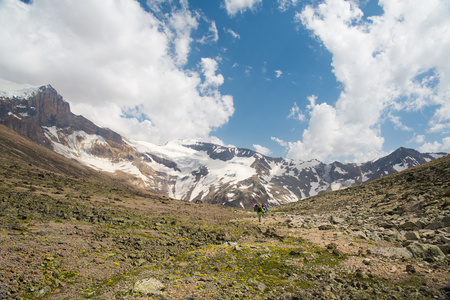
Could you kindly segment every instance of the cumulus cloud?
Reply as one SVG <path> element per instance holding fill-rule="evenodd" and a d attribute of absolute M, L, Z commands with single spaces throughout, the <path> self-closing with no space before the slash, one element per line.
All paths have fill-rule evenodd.
<path fill-rule="evenodd" d="M 312 32 L 315 36 L 332 55 L 332 68 L 337 80 L 342 84 L 342 92 L 334 105 L 312 103 L 309 107 L 309 127 L 302 133 L 302 139 L 289 145 L 289 157 L 303 159 L 318 158 L 326 161 L 335 159 L 356 161 L 371 159 L 383 154 L 382 147 L 384 141 L 380 127 L 383 120 L 391 120 L 399 129 L 408 130 L 392 112 L 413 112 L 426 107 L 435 109 L 434 117 L 430 120 L 429 129 L 436 132 L 450 129 L 450 61 L 447 56 L 450 51 L 450 3 L 444 0 L 415 1 L 396 1 L 380 0 L 379 4 L 384 10 L 383 15 L 366 18 L 355 1 L 333 0 L 326 0 L 315 6 L 308 6 L 296 14 L 296 20 Z"/>
<path fill-rule="evenodd" d="M 425 142 L 425 135 L 417 135 L 415 133 L 412 139 L 407 142 L 410 143 L 414 143 L 412 142 L 419 144 L 421 144 Z"/>
<path fill-rule="evenodd" d="M 271 137 L 271 140 L 276 142 L 277 143 L 281 146 L 283 147 L 287 147 L 288 145 L 288 143 L 283 140 L 276 137 Z"/>
<path fill-rule="evenodd" d="M 262 0 L 225 0 L 224 2 L 224 6 L 229 16 L 232 17 L 239 13 L 243 13 L 248 10 L 255 10 L 258 6 L 258 5 L 262 3 Z"/>
<path fill-rule="evenodd" d="M 413 129 L 403 124 L 400 117 L 398 116 L 396 116 L 389 112 L 388 115 L 389 120 L 394 124 L 395 128 L 400 130 L 407 131 L 412 131 Z"/>
<path fill-rule="evenodd" d="M 289 113 L 288 118 L 296 119 L 297 120 L 301 121 L 305 121 L 306 117 L 305 116 L 301 111 L 296 102 L 294 102 L 294 104 L 290 111 L 290 115 Z"/>
<path fill-rule="evenodd" d="M 288 10 L 291 6 L 296 7 L 300 0 L 277 0 L 278 5 L 278 9 L 282 12 L 284 12 Z"/>
<path fill-rule="evenodd" d="M 215 75 L 218 68 L 218 64 L 215 59 L 207 58 L 202 58 L 200 63 L 203 74 L 205 78 L 204 82 L 201 85 L 201 91 L 205 94 L 218 94 L 217 88 L 224 83 L 224 77 L 220 74 Z"/>
<path fill-rule="evenodd" d="M 190 11 L 186 0 L 170 4 L 170 11 L 160 11 L 164 1 L 149 1 L 154 11 L 146 13 L 137 1 L 126 0 L 32 1 L 29 5 L 17 0 L 2 0 L 0 5 L 0 77 L 14 82 L 34 84 L 48 83 L 54 86 L 71 105 L 73 111 L 131 138 L 161 143 L 177 138 L 208 138 L 211 131 L 225 124 L 234 112 L 233 97 L 220 94 L 219 87 L 224 81 L 223 76 L 217 73 L 218 65 L 214 59 L 204 57 L 199 63 L 199 70 L 187 70 L 186 66 L 193 41 L 192 34 L 198 27 L 201 18 L 194 12 Z M 210 25 L 214 34 L 215 24 Z"/>
<path fill-rule="evenodd" d="M 282 76 L 283 72 L 280 70 L 275 70 L 275 74 L 276 78 L 280 78 Z"/>
<path fill-rule="evenodd" d="M 215 21 L 212 21 L 210 22 L 209 33 L 200 39 L 199 42 L 203 44 L 214 43 L 216 43 L 219 39 L 219 35 Z M 206 21 L 208 21 L 207 18 Z"/>
<path fill-rule="evenodd" d="M 231 29 L 227 28 L 229 29 L 224 29 L 226 33 L 230 34 L 232 38 L 233 37 L 235 39 L 240 39 L 240 35 Z"/>
<path fill-rule="evenodd" d="M 424 143 L 419 149 L 419 151 L 427 153 L 434 153 L 439 152 L 450 153 L 450 137 L 445 137 L 447 138 L 443 138 L 441 143 L 435 141 L 432 143 Z"/>
<path fill-rule="evenodd" d="M 253 146 L 258 153 L 262 154 L 267 156 L 271 154 L 272 152 L 267 148 L 257 144 L 253 145 Z"/>

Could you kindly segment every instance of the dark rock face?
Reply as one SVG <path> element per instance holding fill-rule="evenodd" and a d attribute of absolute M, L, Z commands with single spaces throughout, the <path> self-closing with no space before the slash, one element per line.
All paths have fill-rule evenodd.
<path fill-rule="evenodd" d="M 0 98 L 0 123 L 5 125 L 30 138 L 39 144 L 43 145 L 51 149 L 51 142 L 45 135 L 43 127 L 55 127 L 64 130 L 66 134 L 70 134 L 75 130 L 81 130 L 89 134 L 96 134 L 101 136 L 110 143 L 118 146 L 123 144 L 122 139 L 120 135 L 111 130 L 99 127 L 92 122 L 81 116 L 76 116 L 71 112 L 69 103 L 65 102 L 62 96 L 51 86 L 47 85 L 41 87 L 27 99 L 13 98 Z"/>

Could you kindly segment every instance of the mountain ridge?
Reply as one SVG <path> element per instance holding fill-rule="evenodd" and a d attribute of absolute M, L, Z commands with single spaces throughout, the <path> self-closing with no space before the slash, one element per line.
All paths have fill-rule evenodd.
<path fill-rule="evenodd" d="M 326 164 L 317 160 L 305 161 L 269 157 L 252 150 L 189 140 L 185 141 L 173 141 L 161 146 L 145 142 L 128 140 L 112 130 L 99 127 L 82 116 L 77 116 L 70 112 L 70 106 L 51 85 L 37 87 L 33 93 L 28 86 L 25 93 L 0 93 L 0 123 L 10 127 L 46 147 L 95 169 L 105 171 L 123 178 L 148 191 L 187 201 L 199 201 L 246 208 L 264 202 L 273 205 L 294 202 L 326 191 L 340 189 L 361 184 L 423 163 L 445 154 L 424 154 L 414 150 L 401 147 L 383 158 L 360 164 L 335 162 Z"/>

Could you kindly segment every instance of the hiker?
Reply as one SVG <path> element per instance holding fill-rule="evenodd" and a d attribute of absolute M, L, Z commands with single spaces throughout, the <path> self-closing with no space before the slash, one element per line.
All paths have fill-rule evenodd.
<path fill-rule="evenodd" d="M 261 205 L 257 205 L 255 212 L 256 211 L 258 215 L 258 217 L 259 223 L 262 223 L 262 220 L 264 216 L 264 209 Z"/>
<path fill-rule="evenodd" d="M 268 211 L 267 206 L 266 204 L 261 204 L 261 206 L 262 206 L 264 210 L 264 214 Z"/>

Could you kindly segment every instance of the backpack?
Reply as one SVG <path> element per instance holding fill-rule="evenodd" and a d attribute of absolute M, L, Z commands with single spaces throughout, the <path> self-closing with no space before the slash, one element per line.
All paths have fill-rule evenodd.
<path fill-rule="evenodd" d="M 258 206 L 256 210 L 258 213 L 261 213 L 265 210 L 260 206 Z"/>

